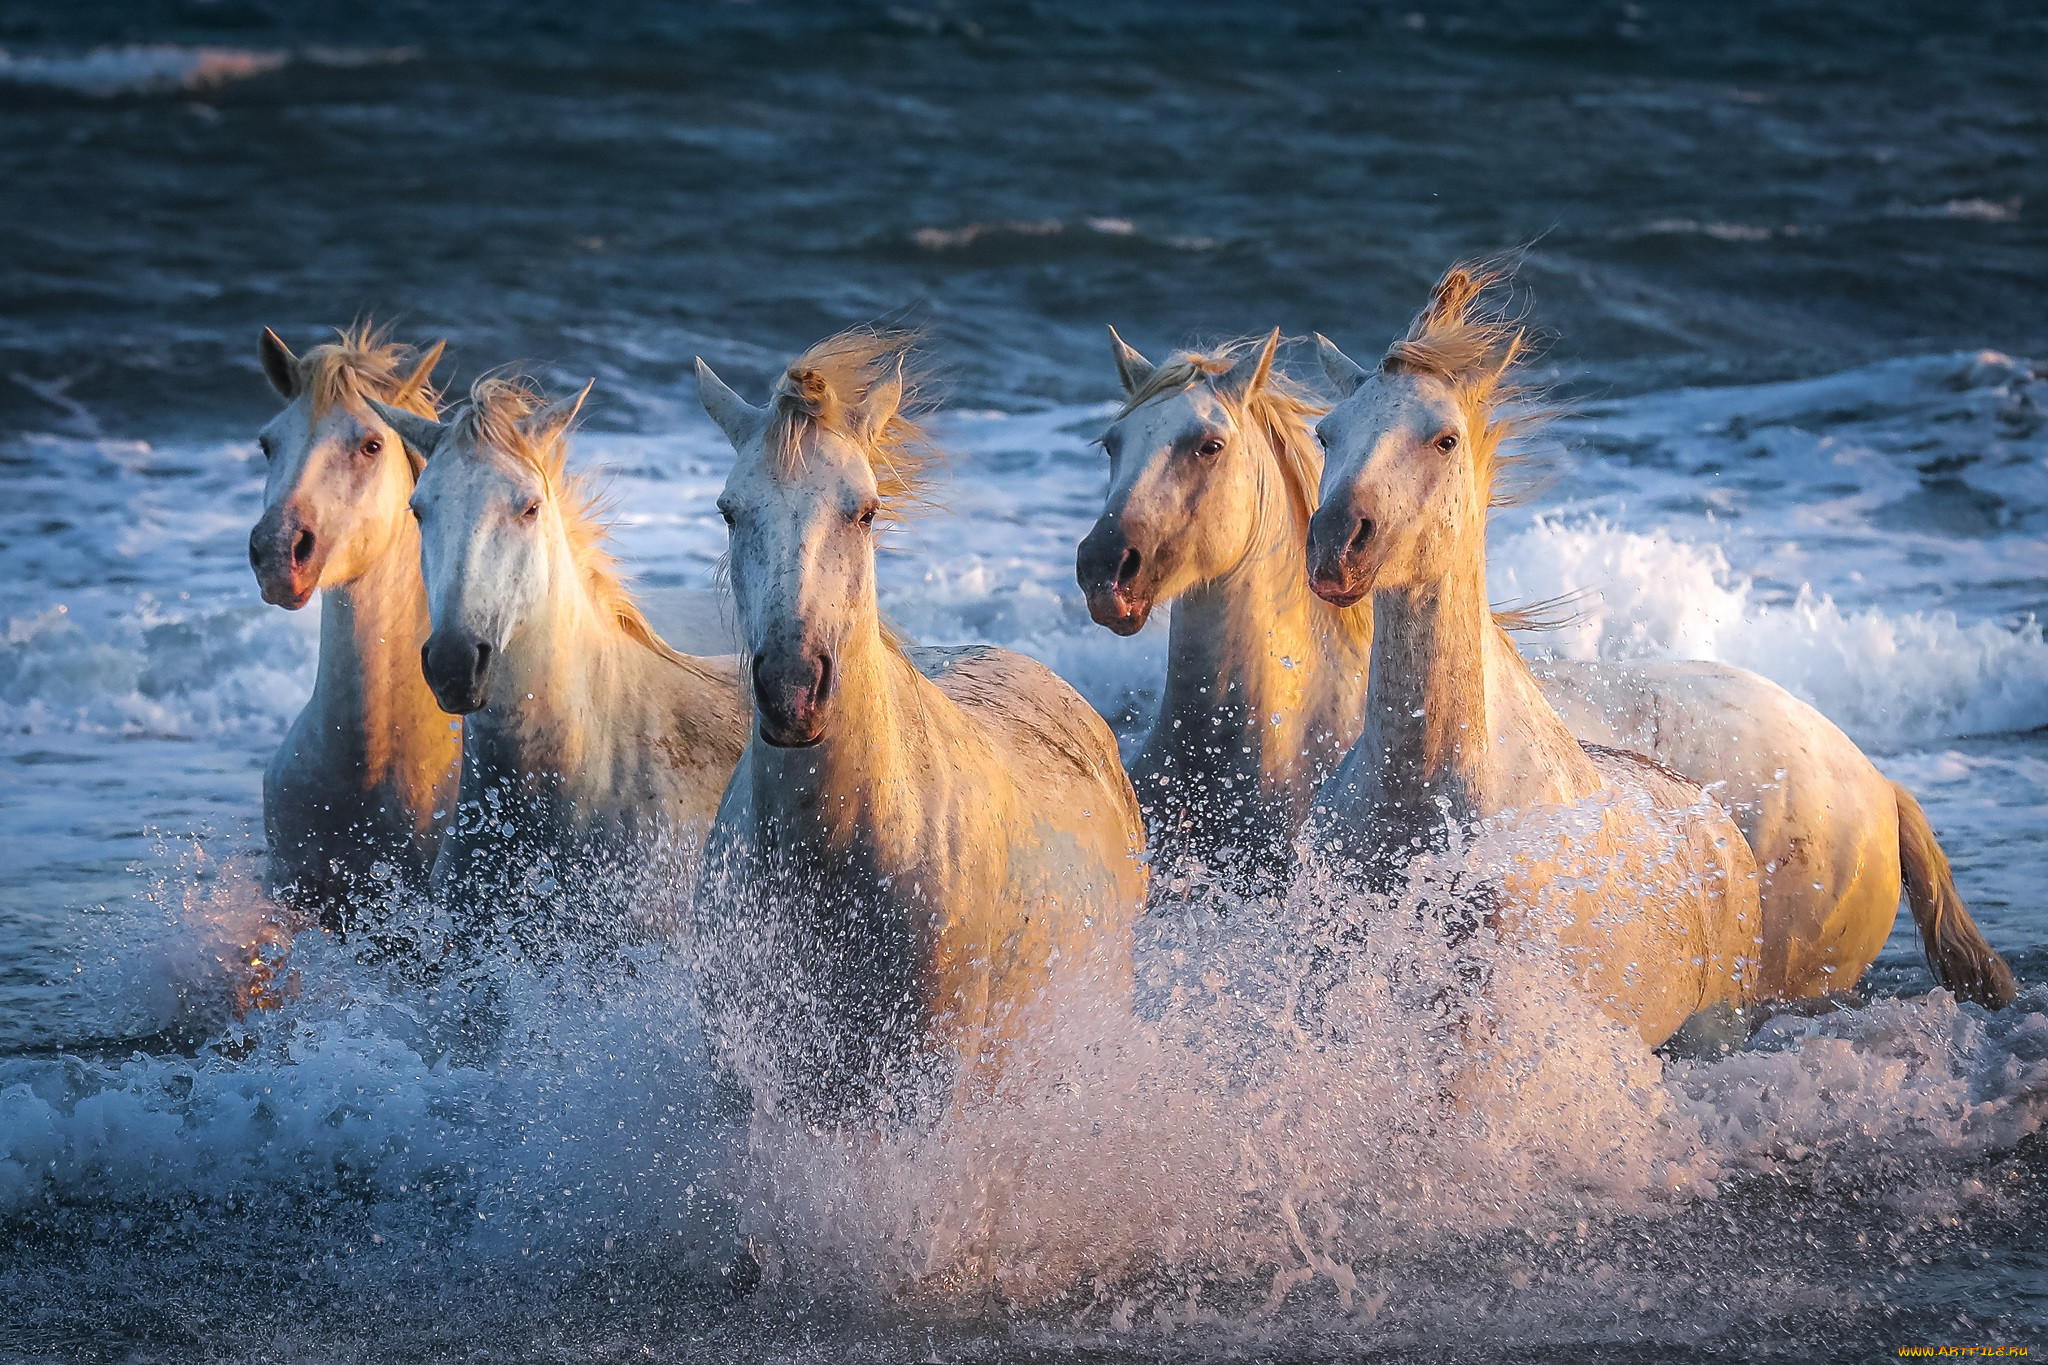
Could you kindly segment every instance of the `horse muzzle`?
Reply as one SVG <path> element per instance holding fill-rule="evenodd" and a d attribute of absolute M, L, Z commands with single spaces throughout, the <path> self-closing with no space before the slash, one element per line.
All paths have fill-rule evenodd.
<path fill-rule="evenodd" d="M 1148 566 L 1141 551 L 1132 544 L 1117 518 L 1107 515 L 1101 518 L 1076 550 L 1076 581 L 1084 592 L 1093 621 L 1123 636 L 1133 635 L 1145 626 L 1154 602 L 1141 586 L 1141 578 Z"/>
<path fill-rule="evenodd" d="M 295 611 L 305 605 L 318 586 L 329 548 L 312 525 L 287 503 L 269 508 L 251 531 L 248 556 L 265 602 Z"/>
<path fill-rule="evenodd" d="M 1374 521 L 1326 503 L 1311 520 L 1307 545 L 1309 584 L 1316 596 L 1338 607 L 1351 607 L 1365 598 L 1372 589 L 1372 575 L 1366 559 L 1376 531 Z"/>
<path fill-rule="evenodd" d="M 440 708 L 451 715 L 468 715 L 482 708 L 487 702 L 489 669 L 495 653 L 491 644 L 467 632 L 450 631 L 433 633 L 421 650 L 423 675 Z"/>
<path fill-rule="evenodd" d="M 832 693 L 834 679 L 831 656 L 823 653 L 777 653 L 756 655 L 751 668 L 758 729 L 763 742 L 777 748 L 805 748 L 819 743 L 825 728 L 826 708 Z"/>

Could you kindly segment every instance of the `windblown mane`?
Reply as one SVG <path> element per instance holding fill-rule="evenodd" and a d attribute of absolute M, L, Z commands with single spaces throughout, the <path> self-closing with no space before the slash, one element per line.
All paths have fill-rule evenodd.
<path fill-rule="evenodd" d="M 1413 321 L 1406 335 L 1388 348 L 1381 368 L 1434 375 L 1449 384 L 1465 417 L 1474 447 L 1475 468 L 1493 506 L 1504 500 L 1499 487 L 1500 474 L 1515 461 L 1504 452 L 1505 445 L 1526 432 L 1539 419 L 1532 412 L 1515 410 L 1528 393 L 1515 379 L 1531 348 L 1527 331 L 1506 305 L 1506 271 L 1477 262 L 1452 267 L 1436 286 L 1430 305 Z"/>
<path fill-rule="evenodd" d="M 431 382 L 431 373 L 446 344 L 440 341 L 423 351 L 389 340 L 389 327 L 376 328 L 366 319 L 337 332 L 337 341 L 310 347 L 298 360 L 301 388 L 310 393 L 312 414 L 315 420 L 348 399 L 371 399 L 429 418 L 437 417 L 440 394 Z M 422 466 L 419 457 L 408 447 L 406 452 L 416 478 Z"/>
<path fill-rule="evenodd" d="M 1303 539 L 1316 508 L 1324 459 L 1313 433 L 1314 425 L 1329 409 L 1311 389 L 1275 370 L 1239 406 L 1240 424 L 1258 429 L 1266 438 L 1297 535 Z M 1265 345 L 1267 337 L 1263 335 L 1230 341 L 1207 351 L 1187 350 L 1175 352 L 1153 370 L 1145 383 L 1129 396 L 1117 416 L 1119 420 L 1159 396 L 1180 392 L 1195 383 L 1225 373 L 1248 353 Z M 1357 635 L 1369 631 L 1371 618 L 1370 602 L 1339 609 L 1315 599 L 1314 606 L 1337 619 L 1347 632 Z"/>
<path fill-rule="evenodd" d="M 631 595 L 608 550 L 610 528 L 603 493 L 585 476 L 567 469 L 568 439 L 589 388 L 566 402 L 551 402 L 530 377 L 500 373 L 481 376 L 472 386 L 467 401 L 451 419 L 458 442 L 478 450 L 487 446 L 523 463 L 540 476 L 560 510 L 573 561 L 594 606 L 640 644 L 674 662 L 687 662 L 655 633 Z"/>
<path fill-rule="evenodd" d="M 883 512 L 899 519 L 913 509 L 931 506 L 930 480 L 940 455 L 925 429 L 917 422 L 919 373 L 914 362 L 915 333 L 857 327 L 822 340 L 791 361 L 774 386 L 769 399 L 770 424 L 763 441 L 770 457 L 789 469 L 801 461 L 804 438 L 815 430 L 826 430 L 854 442 L 865 452 L 875 476 Z M 857 430 L 851 414 L 876 386 L 901 381 L 904 390 L 894 413 L 878 432 Z"/>

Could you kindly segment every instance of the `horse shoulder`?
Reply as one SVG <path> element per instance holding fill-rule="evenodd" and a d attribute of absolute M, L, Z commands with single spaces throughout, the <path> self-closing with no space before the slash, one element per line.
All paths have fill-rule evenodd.
<path fill-rule="evenodd" d="M 1643 810 L 1681 817 L 1687 827 L 1707 831 L 1718 845 L 1726 845 L 1731 863 L 1747 866 L 1753 881 L 1754 863 L 1749 847 L 1737 823 L 1718 796 L 1658 759 L 1637 752 L 1584 743 L 1580 745 L 1601 775 L 1611 798 L 1636 798 Z"/>
<path fill-rule="evenodd" d="M 1736 820 L 1715 795 L 1666 765 L 1640 753 L 1587 745 L 1588 755 L 1605 778 L 1614 797 L 1637 799 L 1642 825 L 1664 824 L 1672 841 L 1667 892 L 1675 909 L 1690 898 L 1704 915 L 1701 925 L 1711 961 L 1723 964 L 1722 973 L 1735 970 L 1739 959 L 1754 958 L 1761 931 L 1760 884 L 1757 861 Z M 1753 985 L 1755 971 L 1744 973 Z"/>

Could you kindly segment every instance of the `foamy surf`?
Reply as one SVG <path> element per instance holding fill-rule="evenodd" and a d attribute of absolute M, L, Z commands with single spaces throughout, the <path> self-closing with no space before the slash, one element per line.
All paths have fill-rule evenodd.
<path fill-rule="evenodd" d="M 503 1020 L 480 1045 L 448 998 L 355 960 L 317 932 L 297 938 L 290 997 L 225 1026 L 191 1055 L 19 1057 L 0 1063 L 0 1219 L 38 1241 L 117 1227 L 166 1255 L 222 1236 L 249 1242 L 259 1259 L 226 1271 L 246 1280 L 263 1258 L 288 1252 L 279 1295 L 347 1293 L 379 1307 L 352 1327 L 400 1351 L 438 1312 L 458 1334 L 491 1331 L 493 1294 L 569 1288 L 561 1318 L 603 1338 L 658 1331 L 675 1296 L 742 1317 L 756 1347 L 797 1358 L 822 1323 L 860 1326 L 845 1358 L 882 1358 L 928 1331 L 977 1342 L 1060 1339 L 1137 1352 L 1413 1350 L 1436 1338 L 1576 1339 L 1627 1316 L 1630 1342 L 1675 1347 L 1723 1339 L 1742 1322 L 1798 1335 L 1854 1320 L 1857 1284 L 1880 1287 L 1895 1265 L 1988 1239 L 2032 1197 L 2008 1159 L 2048 1121 L 2048 1000 L 2037 987 L 1997 1017 L 1938 993 L 1770 1022 L 1748 1047 L 1709 1061 L 1668 1061 L 1583 1005 L 1556 962 L 1533 950 L 1497 952 L 1482 1007 L 1490 1021 L 1481 1061 L 1458 1020 L 1471 988 L 1429 918 L 1400 903 L 1357 906 L 1366 934 L 1332 941 L 1321 927 L 1349 893 L 1313 876 L 1290 897 L 1215 916 L 1199 905 L 1155 912 L 1142 928 L 1139 1014 L 1057 1033 L 1021 1059 L 1000 1094 L 949 1112 L 930 1127 L 821 1132 L 768 1115 L 722 1117 L 712 1097 L 689 971 L 673 953 L 638 952 L 628 970 L 539 980 L 507 965 L 494 998 Z M 131 998 L 164 1000 L 232 987 L 148 950 L 124 963 Z M 176 912 L 205 943 L 252 906 L 232 881 Z M 83 1270 L 62 1256 L 7 1272 L 13 1291 L 46 1293 Z M 473 1304 L 416 1292 L 423 1267 L 472 1287 Z M 1790 1209 L 1794 1234 L 1756 1249 L 1753 1239 Z M 119 1237 L 89 1263 L 126 1275 Z M 1726 1238 L 1753 1248 L 1728 1262 Z"/>
<path fill-rule="evenodd" d="M 1721 548 L 1619 529 L 1597 516 L 1578 521 L 1548 515 L 1499 542 L 1489 567 L 1494 591 L 1509 601 L 1565 600 L 1563 625 L 1524 637 L 1529 653 L 1573 659 L 1710 659 L 1756 671 L 1813 704 L 1863 745 L 1887 748 L 1965 736 L 2008 733 L 2048 727 L 2048 636 L 2031 615 L 2016 623 L 1960 620 L 1955 612 L 1848 609 L 1803 585 L 1790 603 L 1763 600 L 1752 579 L 1734 572 Z"/>

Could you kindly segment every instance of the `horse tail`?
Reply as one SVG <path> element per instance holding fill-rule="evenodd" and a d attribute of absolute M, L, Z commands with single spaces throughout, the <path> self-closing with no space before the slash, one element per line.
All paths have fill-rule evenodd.
<path fill-rule="evenodd" d="M 1905 788 L 1893 782 L 1898 811 L 1900 858 L 1905 893 L 1928 963 L 1939 983 L 1961 998 L 1995 1009 L 2009 1004 L 2017 992 L 2014 977 L 2007 963 L 1987 942 L 1966 908 L 1955 886 L 1949 862 L 1917 801 Z"/>

